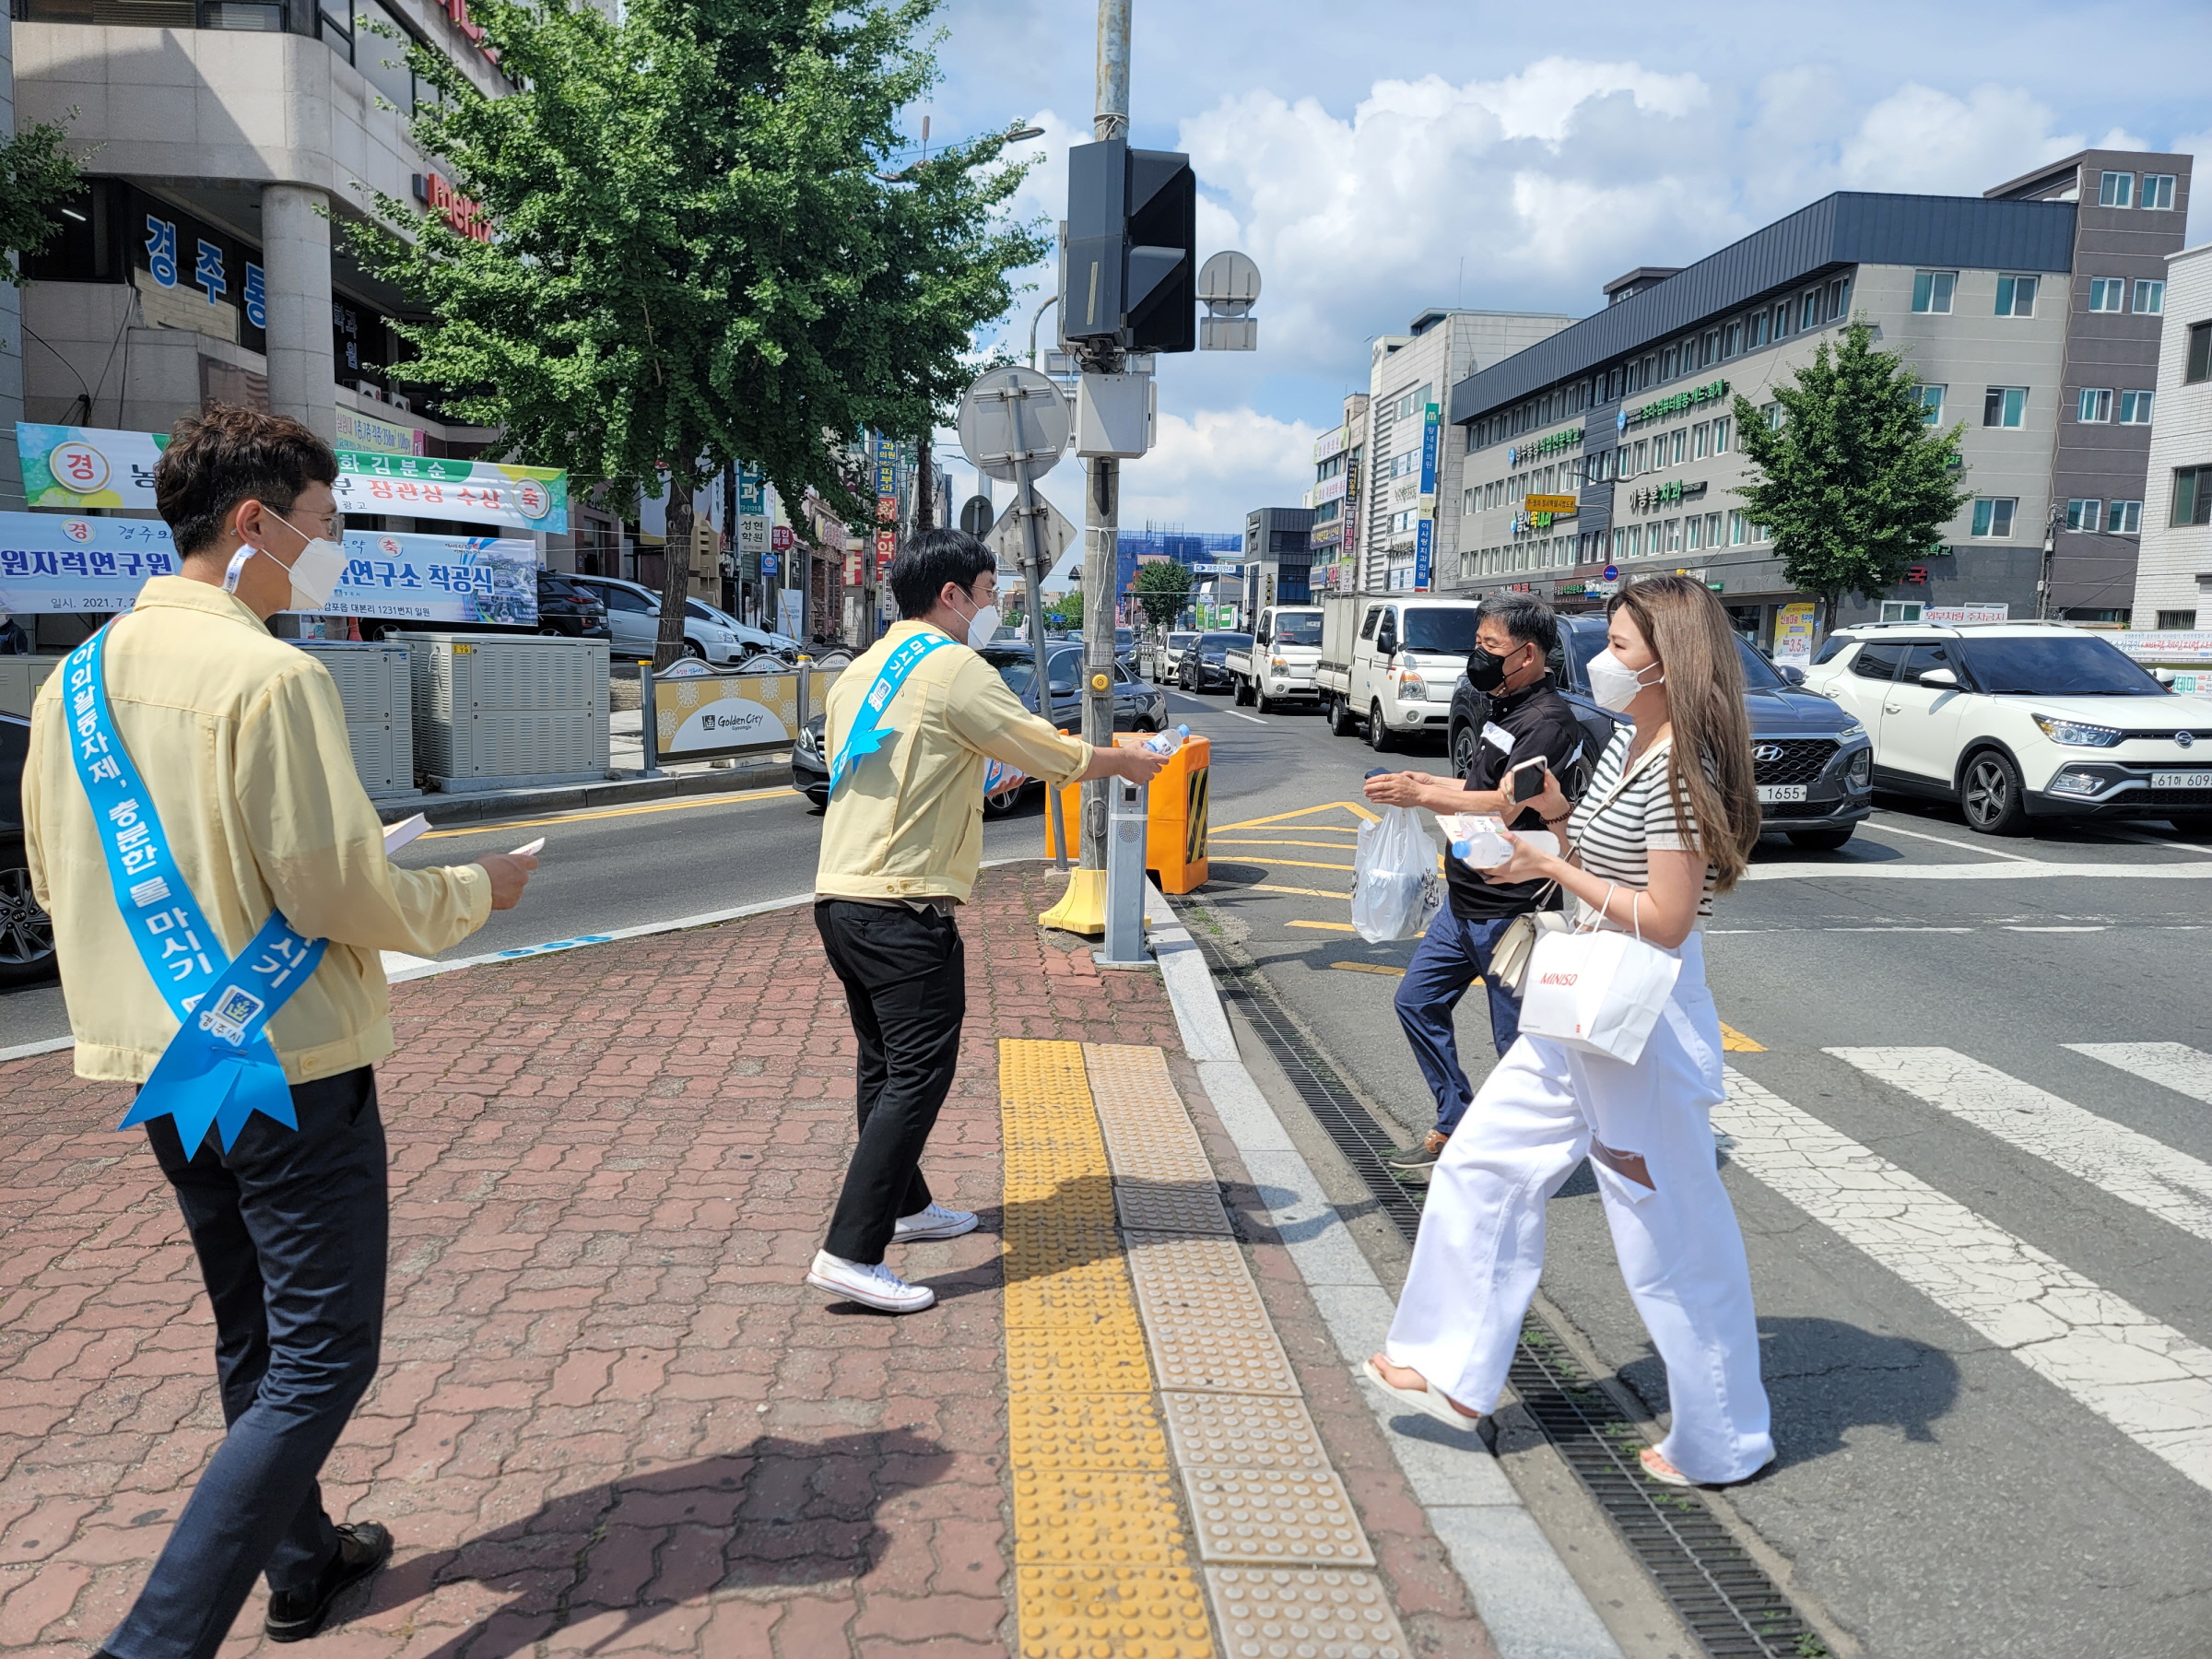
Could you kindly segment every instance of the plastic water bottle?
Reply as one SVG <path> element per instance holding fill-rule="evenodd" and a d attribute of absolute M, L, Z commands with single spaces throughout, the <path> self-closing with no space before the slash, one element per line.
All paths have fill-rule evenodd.
<path fill-rule="evenodd" d="M 1179 724 L 1171 730 L 1159 733 L 1149 737 L 1139 747 L 1147 751 L 1163 756 L 1172 755 L 1190 736 L 1190 728 L 1185 724 Z"/>

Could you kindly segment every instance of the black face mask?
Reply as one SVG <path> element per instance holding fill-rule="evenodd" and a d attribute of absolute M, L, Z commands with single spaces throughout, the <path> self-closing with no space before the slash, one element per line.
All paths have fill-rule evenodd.
<path fill-rule="evenodd" d="M 1487 694 L 1494 692 L 1500 688 L 1509 673 L 1505 665 L 1506 658 L 1499 656 L 1477 644 L 1471 652 L 1467 661 L 1466 671 L 1470 683 L 1475 689 Z"/>

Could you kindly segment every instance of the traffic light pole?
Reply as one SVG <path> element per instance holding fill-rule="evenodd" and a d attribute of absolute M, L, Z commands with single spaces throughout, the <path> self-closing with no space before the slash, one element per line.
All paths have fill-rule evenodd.
<path fill-rule="evenodd" d="M 1085 668 L 1083 736 L 1089 745 L 1103 747 L 1112 744 L 1116 587 L 1118 583 L 1118 535 L 1119 459 L 1099 456 L 1087 461 L 1083 576 Z M 1095 139 L 1124 137 L 1128 132 L 1131 0 L 1099 0 Z M 1084 869 L 1104 871 L 1107 847 L 1107 782 L 1084 784 L 1081 865 Z M 1116 372 L 1123 367 L 1123 354 L 1116 345 L 1095 345 L 1081 357 L 1085 372 Z"/>

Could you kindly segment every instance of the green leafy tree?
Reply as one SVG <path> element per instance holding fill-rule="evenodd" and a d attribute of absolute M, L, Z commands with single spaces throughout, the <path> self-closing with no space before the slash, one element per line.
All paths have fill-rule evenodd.
<path fill-rule="evenodd" d="M 41 123 L 28 125 L 0 145 L 0 279 L 18 288 L 24 285 L 18 261 L 41 251 L 61 228 L 56 209 L 80 183 L 79 168 L 63 147 L 67 134 L 60 124 Z"/>
<path fill-rule="evenodd" d="M 1061 630 L 1077 630 L 1082 627 L 1084 615 L 1084 598 L 1080 590 L 1073 590 L 1062 595 L 1048 605 L 1046 613 L 1048 620 Z"/>
<path fill-rule="evenodd" d="M 1943 527 L 1971 496 L 1959 488 L 1961 426 L 1941 431 L 1927 425 L 1917 376 L 1898 353 L 1874 349 L 1869 325 L 1853 321 L 1837 345 L 1823 344 L 1790 382 L 1773 388 L 1784 418 L 1776 427 L 1741 394 L 1733 401 L 1741 446 L 1756 468 L 1754 482 L 1735 491 L 1746 503 L 1747 516 L 1771 532 L 1788 583 L 1824 601 L 1824 627 L 1832 628 L 1844 593 L 1873 602 L 1897 583 L 1912 563 L 1926 557 Z"/>
<path fill-rule="evenodd" d="M 500 429 L 517 458 L 563 467 L 615 502 L 640 489 L 670 497 L 659 660 L 679 653 L 694 490 L 737 457 L 757 465 L 794 502 L 811 487 L 851 524 L 873 522 L 834 452 L 861 430 L 923 431 L 971 376 L 964 360 L 974 331 L 1010 305 L 1009 272 L 1043 257 L 1047 245 L 1003 214 L 1023 170 L 1002 161 L 1003 134 L 954 145 L 894 172 L 898 114 L 935 83 L 937 65 L 920 32 L 938 0 L 634 0 L 621 7 L 473 0 L 471 9 L 512 89 L 493 99 L 440 54 L 415 46 L 409 63 L 437 91 L 414 114 L 413 137 L 480 207 L 488 238 L 473 238 L 408 204 L 379 198 L 383 224 L 347 229 L 356 253 L 431 316 L 398 328 L 418 354 L 406 370 L 460 418 Z"/>
<path fill-rule="evenodd" d="M 1177 560 L 1159 560 L 1140 564 L 1135 581 L 1135 595 L 1147 619 L 1158 628 L 1171 628 L 1186 606 L 1192 583 L 1190 568 Z"/>

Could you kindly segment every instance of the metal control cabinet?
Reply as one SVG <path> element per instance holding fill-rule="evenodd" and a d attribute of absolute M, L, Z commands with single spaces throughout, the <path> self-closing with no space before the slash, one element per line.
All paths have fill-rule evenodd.
<path fill-rule="evenodd" d="M 331 674 L 345 709 L 348 736 L 360 782 L 371 796 L 413 793 L 415 786 L 413 691 L 410 653 L 399 644 L 301 641 L 295 644 L 319 660 Z"/>
<path fill-rule="evenodd" d="M 607 642 L 549 637 L 407 632 L 387 637 L 405 645 L 410 656 L 418 766 L 432 788 L 453 792 L 574 782 L 605 779 L 610 763 Z"/>

